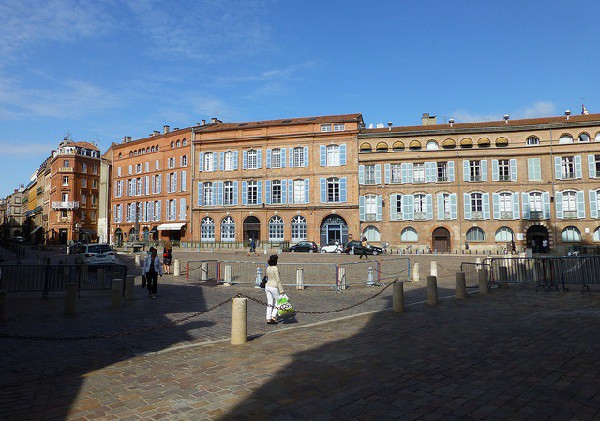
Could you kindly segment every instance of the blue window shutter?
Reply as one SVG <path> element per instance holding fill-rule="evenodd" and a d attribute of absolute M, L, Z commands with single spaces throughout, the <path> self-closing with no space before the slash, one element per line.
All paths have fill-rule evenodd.
<path fill-rule="evenodd" d="M 340 160 L 340 165 L 346 165 L 346 144 L 342 144 L 339 146 Z"/>
<path fill-rule="evenodd" d="M 257 188 L 258 204 L 262 204 L 263 203 L 262 188 L 262 180 L 259 180 L 257 183 Z"/>
<path fill-rule="evenodd" d="M 513 219 L 518 220 L 519 218 L 519 194 L 517 193 L 513 193 L 512 197 L 513 215 Z"/>
<path fill-rule="evenodd" d="M 449 180 L 450 182 L 454 182 L 455 180 L 455 168 L 454 161 L 449 161 L 448 164 L 448 168 Z"/>
<path fill-rule="evenodd" d="M 265 197 L 265 203 L 268 205 L 272 204 L 271 203 L 271 182 L 270 180 L 266 180 L 265 183 L 265 190 L 266 188 Z"/>
<path fill-rule="evenodd" d="M 529 220 L 530 218 L 530 203 L 529 194 L 527 193 L 522 193 L 522 209 L 523 219 L 525 220 Z"/>
<path fill-rule="evenodd" d="M 359 184 L 361 184 L 361 185 L 365 183 L 365 165 L 359 165 L 359 170 L 358 174 L 359 178 Z"/>
<path fill-rule="evenodd" d="M 281 167 L 284 168 L 286 167 L 286 148 L 281 148 L 280 151 L 280 157 Z"/>
<path fill-rule="evenodd" d="M 222 171 L 224 170 L 224 152 L 220 152 L 219 155 L 219 170 Z"/>
<path fill-rule="evenodd" d="M 597 194 L 597 191 L 594 190 L 590 190 L 589 192 L 590 210 L 590 217 L 596 219 L 598 218 Z"/>
<path fill-rule="evenodd" d="M 467 182 L 470 181 L 470 164 L 469 160 L 463 160 L 463 181 Z"/>
<path fill-rule="evenodd" d="M 482 197 L 483 203 L 483 207 L 484 219 L 489 220 L 490 218 L 490 208 L 489 193 L 484 193 Z"/>
<path fill-rule="evenodd" d="M 456 193 L 452 193 L 451 195 L 450 193 L 450 215 L 451 219 L 456 220 L 457 218 L 457 195 Z"/>
<path fill-rule="evenodd" d="M 308 147 L 304 147 L 303 154 L 304 152 L 304 167 L 308 167 L 309 165 Z"/>
<path fill-rule="evenodd" d="M 293 159 L 293 148 L 290 147 L 289 150 L 289 167 L 293 167 L 294 166 Z"/>
<path fill-rule="evenodd" d="M 562 193 L 558 191 L 555 195 L 555 202 L 556 218 L 559 219 L 563 219 L 563 214 L 562 197 Z"/>
<path fill-rule="evenodd" d="M 247 205 L 247 196 L 248 190 L 247 192 L 248 187 L 247 185 L 247 181 L 242 181 L 242 205 Z"/>
<path fill-rule="evenodd" d="M 266 152 L 266 168 L 271 168 L 271 153 L 272 153 L 271 149 L 267 149 Z"/>
<path fill-rule="evenodd" d="M 487 181 L 487 173 L 488 171 L 487 160 L 482 160 L 480 161 L 481 167 L 481 177 L 482 181 Z"/>
<path fill-rule="evenodd" d="M 440 220 L 444 220 L 444 216 L 443 199 L 443 193 L 438 193 L 437 196 L 437 219 Z"/>
<path fill-rule="evenodd" d="M 395 221 L 398 219 L 397 198 L 398 195 L 394 194 L 393 194 L 391 195 L 390 196 L 390 204 L 389 202 L 390 210 L 390 221 Z"/>
<path fill-rule="evenodd" d="M 383 206 L 382 196 L 380 195 L 378 196 L 377 197 L 377 221 L 382 221 L 382 204 Z"/>
<path fill-rule="evenodd" d="M 543 192 L 542 194 L 543 214 L 544 219 L 550 219 L 550 197 L 549 192 Z"/>
<path fill-rule="evenodd" d="M 344 203 L 347 202 L 347 178 L 342 176 L 339 180 L 340 192 L 340 202 Z"/>
<path fill-rule="evenodd" d="M 596 177 L 595 164 L 595 156 L 593 155 L 588 155 L 588 164 L 589 178 L 592 179 Z"/>
<path fill-rule="evenodd" d="M 433 218 L 433 198 L 432 194 L 427 194 L 426 197 L 426 216 L 427 220 L 432 220 Z"/>
<path fill-rule="evenodd" d="M 497 192 L 492 194 L 492 199 L 493 219 L 500 219 L 500 196 Z"/>
<path fill-rule="evenodd" d="M 321 203 L 327 203 L 326 179 L 324 178 L 320 178 L 320 199 Z"/>
<path fill-rule="evenodd" d="M 492 162 L 492 181 L 498 181 L 499 179 L 499 164 L 497 159 L 493 159 Z"/>
<path fill-rule="evenodd" d="M 401 183 L 407 183 L 407 165 L 406 163 L 402 163 L 401 166 Z"/>
<path fill-rule="evenodd" d="M 437 179 L 436 174 L 436 163 L 434 162 L 425 162 L 425 180 L 427 183 L 432 182 L 436 182 Z"/>
<path fill-rule="evenodd" d="M 359 199 L 359 220 L 361 221 L 365 221 L 366 217 L 365 210 L 365 198 L 364 196 L 360 196 Z"/>
<path fill-rule="evenodd" d="M 200 182 L 198 184 L 198 206 L 202 206 L 203 204 L 203 184 L 204 183 Z"/>
<path fill-rule="evenodd" d="M 172 191 L 175 192 L 177 191 L 177 174 L 176 171 L 173 175 L 173 182 Z"/>
<path fill-rule="evenodd" d="M 223 204 L 223 183 L 224 182 L 221 181 L 217 182 L 217 204 L 220 206 L 224 205 Z"/>
<path fill-rule="evenodd" d="M 517 181 L 517 160 L 515 159 L 510 159 L 510 165 L 511 177 L 511 181 Z"/>
<path fill-rule="evenodd" d="M 323 145 L 321 145 L 320 148 L 320 166 L 326 166 L 326 147 Z"/>
<path fill-rule="evenodd" d="M 283 204 L 287 203 L 287 184 L 288 184 L 286 180 L 282 180 L 281 183 L 281 203 Z"/>
<path fill-rule="evenodd" d="M 404 195 L 403 198 L 403 207 L 404 207 L 403 212 L 404 220 L 414 220 L 414 196 L 412 195 Z M 404 209 L 406 209 L 406 212 L 404 212 Z M 404 205 L 406 202 L 406 206 L 404 206 Z"/>
<path fill-rule="evenodd" d="M 585 205 L 584 192 L 579 190 L 576 194 L 578 219 L 585 219 Z"/>
<path fill-rule="evenodd" d="M 257 168 L 262 168 L 262 149 L 258 149 L 257 152 Z"/>
<path fill-rule="evenodd" d="M 391 165 L 389 164 L 384 164 L 384 180 L 385 184 L 389 184 L 391 179 Z"/>
<path fill-rule="evenodd" d="M 576 155 L 574 158 L 575 166 L 575 172 L 577 180 L 582 178 L 582 172 L 581 157 L 580 155 Z"/>
<path fill-rule="evenodd" d="M 555 179 L 558 180 L 562 179 L 562 161 L 561 157 L 554 157 L 555 173 Z"/>
<path fill-rule="evenodd" d="M 233 170 L 237 170 L 238 168 L 238 151 L 234 151 L 233 154 Z"/>
<path fill-rule="evenodd" d="M 199 155 L 199 159 L 198 166 L 199 171 L 203 171 L 204 158 L 204 154 L 202 151 Z"/>
<path fill-rule="evenodd" d="M 245 149 L 243 152 L 243 169 L 247 169 L 248 163 L 248 153 Z"/>
<path fill-rule="evenodd" d="M 309 179 L 305 179 L 305 203 L 308 204 L 310 199 L 310 191 L 309 187 L 310 183 L 309 184 Z"/>
<path fill-rule="evenodd" d="M 466 192 L 463 196 L 464 214 L 464 219 L 469 220 L 471 219 L 471 195 L 467 193 Z"/>
<path fill-rule="evenodd" d="M 233 184 L 233 205 L 236 206 L 238 205 L 238 181 L 234 181 Z"/>
<path fill-rule="evenodd" d="M 376 164 L 375 167 L 375 183 L 380 186 L 382 177 L 381 170 L 381 164 Z"/>
<path fill-rule="evenodd" d="M 287 183 L 288 187 L 289 194 L 288 197 L 288 203 L 292 204 L 294 199 L 293 186 L 293 180 L 286 180 L 288 181 L 284 181 L 284 183 Z"/>
<path fill-rule="evenodd" d="M 218 169 L 218 155 L 217 153 L 213 153 L 212 155 L 213 159 L 213 168 L 214 170 Z"/>
<path fill-rule="evenodd" d="M 407 163 L 406 168 L 407 166 L 407 183 L 413 183 L 413 164 L 411 163 Z"/>

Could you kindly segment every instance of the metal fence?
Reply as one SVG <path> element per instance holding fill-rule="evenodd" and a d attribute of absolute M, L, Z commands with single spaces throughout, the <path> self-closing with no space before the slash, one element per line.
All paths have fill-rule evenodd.
<path fill-rule="evenodd" d="M 589 285 L 600 284 L 600 256 L 564 256 L 560 257 L 543 257 L 527 258 L 515 257 L 495 258 L 491 259 L 491 272 L 498 283 L 536 284 L 536 288 L 555 289 L 567 289 L 565 285 L 581 285 L 582 291 L 585 289 L 589 290 Z"/>
<path fill-rule="evenodd" d="M 219 262 L 216 260 L 193 260 L 187 262 L 186 267 L 186 281 L 200 281 L 204 282 L 211 281 L 219 281 Z"/>
<path fill-rule="evenodd" d="M 126 279 L 128 266 L 119 264 L 95 266 L 67 264 L 39 265 L 13 264 L 1 264 L 0 269 L 0 289 L 10 292 L 42 292 L 45 298 L 50 291 L 65 291 L 68 283 L 78 283 L 78 290 L 102 290 L 112 288 L 112 279 Z"/>
<path fill-rule="evenodd" d="M 465 273 L 465 282 L 467 288 L 479 288 L 479 269 L 488 269 L 488 278 L 487 282 L 489 286 L 494 283 L 494 274 L 489 263 L 462 262 L 460 268 L 461 272 Z"/>
<path fill-rule="evenodd" d="M 236 284 L 255 284 L 259 273 L 261 279 L 264 275 L 266 267 L 266 262 L 262 261 L 260 262 L 238 261 L 218 261 L 218 271 L 219 277 L 218 281 L 222 283 L 225 282 L 226 271 L 226 267 L 230 267 L 231 273 L 231 283 Z"/>
<path fill-rule="evenodd" d="M 397 278 L 400 280 L 409 280 L 411 275 L 411 267 L 409 258 L 391 258 L 391 259 L 378 260 L 377 275 L 378 282 L 392 281 Z"/>

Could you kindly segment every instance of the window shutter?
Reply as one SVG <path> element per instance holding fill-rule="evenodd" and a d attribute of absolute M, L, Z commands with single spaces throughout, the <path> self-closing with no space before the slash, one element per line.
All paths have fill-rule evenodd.
<path fill-rule="evenodd" d="M 554 158 L 555 170 L 555 179 L 558 180 L 562 179 L 562 170 L 561 157 L 556 157 Z"/>
<path fill-rule="evenodd" d="M 575 166 L 575 172 L 577 180 L 582 178 L 582 172 L 581 157 L 580 155 L 576 155 L 574 158 Z"/>
<path fill-rule="evenodd" d="M 114 184 L 114 188 L 113 197 L 119 197 L 118 194 L 118 182 Z"/>
<path fill-rule="evenodd" d="M 197 200 L 198 206 L 202 206 L 203 204 L 203 184 L 204 183 L 200 182 L 198 184 L 198 202 Z"/>
<path fill-rule="evenodd" d="M 407 163 L 406 168 L 407 166 L 407 183 L 413 183 L 413 164 L 411 163 Z"/>
<path fill-rule="evenodd" d="M 563 219 L 564 215 L 563 212 L 562 193 L 560 192 L 556 192 L 555 197 L 555 202 L 556 218 L 559 219 Z"/>
<path fill-rule="evenodd" d="M 132 170 L 132 165 L 128 165 L 128 174 L 131 175 L 133 171 Z"/>
<path fill-rule="evenodd" d="M 597 194 L 597 191 L 594 190 L 590 190 L 589 192 L 590 210 L 590 217 L 596 219 L 598 218 Z"/>
<path fill-rule="evenodd" d="M 263 203 L 262 188 L 262 180 L 259 180 L 257 184 L 257 202 L 258 204 L 262 204 Z"/>
<path fill-rule="evenodd" d="M 217 182 L 217 203 L 219 206 L 223 206 L 223 185 L 224 185 L 222 181 L 218 181 L 220 182 Z"/>
<path fill-rule="evenodd" d="M 448 177 L 450 182 L 454 182 L 455 180 L 455 168 L 454 161 L 448 161 L 447 163 Z"/>
<path fill-rule="evenodd" d="M 243 168 L 244 170 L 247 169 L 248 165 L 248 151 L 244 150 L 243 153 Z"/>
<path fill-rule="evenodd" d="M 457 218 L 457 195 L 456 193 L 452 193 L 451 195 L 450 193 L 450 215 L 451 219 L 456 220 Z"/>
<path fill-rule="evenodd" d="M 198 168 L 199 172 L 201 172 L 205 169 L 203 169 L 204 161 L 204 153 L 202 152 L 200 152 L 199 157 Z"/>
<path fill-rule="evenodd" d="M 492 196 L 492 205 L 493 219 L 500 219 L 500 195 L 497 193 L 493 193 Z"/>
<path fill-rule="evenodd" d="M 487 181 L 487 170 L 488 172 L 487 160 L 482 160 L 480 161 L 481 169 L 481 178 L 483 182 Z"/>
<path fill-rule="evenodd" d="M 427 220 L 432 220 L 433 218 L 433 200 L 432 194 L 427 194 L 426 197 L 426 216 Z"/>
<path fill-rule="evenodd" d="M 321 145 L 321 149 L 320 147 L 321 153 L 321 166 L 323 167 L 327 165 L 327 150 L 324 145 Z"/>
<path fill-rule="evenodd" d="M 389 184 L 391 179 L 391 165 L 389 164 L 384 164 L 384 180 L 385 184 Z"/>
<path fill-rule="evenodd" d="M 271 168 L 271 156 L 272 152 L 271 149 L 267 149 L 266 152 L 266 169 Z"/>
<path fill-rule="evenodd" d="M 359 220 L 361 221 L 365 221 L 366 217 L 365 210 L 365 198 L 364 196 L 360 196 L 359 199 Z"/>
<path fill-rule="evenodd" d="M 181 174 L 181 191 L 187 191 L 187 173 L 186 171 L 182 171 Z"/>
<path fill-rule="evenodd" d="M 444 220 L 444 216 L 443 197 L 444 197 L 443 193 L 438 193 L 437 196 L 437 219 L 440 220 Z"/>
<path fill-rule="evenodd" d="M 224 152 L 220 152 L 219 155 L 219 170 L 222 171 L 224 170 Z"/>
<path fill-rule="evenodd" d="M 181 198 L 180 201 L 180 214 L 179 219 L 181 220 L 185 220 L 186 218 L 186 200 L 185 198 Z"/>
<path fill-rule="evenodd" d="M 407 183 L 407 165 L 406 163 L 402 163 L 401 166 L 401 183 Z"/>
<path fill-rule="evenodd" d="M 294 167 L 294 163 L 293 161 L 294 157 L 293 148 L 290 147 L 289 150 L 289 167 Z"/>
<path fill-rule="evenodd" d="M 233 154 L 233 170 L 237 170 L 238 168 L 238 151 L 234 151 Z"/>
<path fill-rule="evenodd" d="M 471 219 L 471 195 L 467 193 L 466 192 L 463 196 L 464 206 L 464 219 L 469 220 Z"/>
<path fill-rule="evenodd" d="M 257 167 L 258 169 L 262 168 L 262 149 L 258 149 L 257 152 Z"/>
<path fill-rule="evenodd" d="M 117 205 L 114 205 L 113 208 L 113 213 L 114 221 L 115 223 L 119 222 L 118 219 L 117 209 Z"/>
<path fill-rule="evenodd" d="M 346 165 L 346 144 L 342 144 L 339 146 L 340 160 L 340 165 Z"/>
<path fill-rule="evenodd" d="M 172 191 L 175 192 L 177 191 L 177 172 L 173 173 L 173 182 Z"/>
<path fill-rule="evenodd" d="M 510 165 L 511 177 L 511 181 L 517 181 L 517 160 L 515 159 L 510 159 Z"/>
<path fill-rule="evenodd" d="M 469 160 L 463 160 L 463 181 L 467 182 L 470 181 L 470 175 Z"/>
<path fill-rule="evenodd" d="M 171 191 L 171 176 L 169 173 L 166 178 L 166 187 L 167 193 L 170 193 Z"/>
<path fill-rule="evenodd" d="M 216 153 L 212 153 L 213 165 L 213 171 L 216 171 L 218 168 L 218 154 Z"/>
<path fill-rule="evenodd" d="M 266 191 L 265 196 L 265 203 L 268 205 L 272 204 L 271 203 L 271 181 L 266 179 L 265 184 Z"/>
<path fill-rule="evenodd" d="M 327 196 L 326 187 L 327 189 L 326 183 L 326 179 L 324 178 L 320 178 L 320 199 L 321 203 L 326 203 L 327 201 Z"/>
<path fill-rule="evenodd" d="M 359 165 L 359 173 L 358 171 L 359 179 L 359 184 L 361 184 L 361 185 L 365 183 L 365 165 Z"/>
<path fill-rule="evenodd" d="M 578 219 L 585 219 L 585 205 L 584 192 L 579 190 L 576 194 Z"/>
<path fill-rule="evenodd" d="M 158 200 L 157 203 L 155 218 L 159 221 L 162 220 L 162 200 Z"/>
<path fill-rule="evenodd" d="M 280 151 L 280 164 L 282 168 L 285 168 L 286 166 L 286 148 L 281 148 Z"/>
<path fill-rule="evenodd" d="M 234 181 L 233 184 L 233 205 L 236 206 L 238 205 L 238 181 Z"/>
<path fill-rule="evenodd" d="M 288 184 L 288 189 L 289 193 L 288 198 L 288 203 L 292 204 L 293 202 L 294 204 L 294 195 L 293 184 L 293 180 L 289 180 L 285 182 Z"/>
<path fill-rule="evenodd" d="M 493 159 L 492 162 L 492 181 L 499 181 L 499 166 L 498 161 L 497 159 Z"/>
<path fill-rule="evenodd" d="M 589 178 L 591 179 L 596 178 L 595 163 L 595 155 L 588 155 L 588 164 Z"/>
<path fill-rule="evenodd" d="M 152 194 L 155 194 L 156 192 L 156 176 L 152 176 L 152 181 L 151 179 L 152 187 Z"/>
<path fill-rule="evenodd" d="M 404 195 L 402 199 L 403 209 L 403 214 L 404 220 L 414 220 L 414 196 L 412 195 Z"/>
<path fill-rule="evenodd" d="M 308 167 L 309 165 L 308 147 L 304 147 L 303 149 L 304 159 L 304 167 Z M 325 146 L 321 147 L 324 148 L 324 147 Z M 324 163 L 323 166 L 325 165 Z"/>
<path fill-rule="evenodd" d="M 383 204 L 382 197 L 383 196 L 379 195 L 376 200 L 377 200 L 377 221 L 382 221 L 382 206 Z"/>
<path fill-rule="evenodd" d="M 436 163 L 434 162 L 425 162 L 425 180 L 427 183 L 432 182 L 436 182 L 437 179 L 436 174 Z"/>
<path fill-rule="evenodd" d="M 381 164 L 376 164 L 375 167 L 375 184 L 380 185 L 381 183 L 381 175 L 382 177 L 381 170 Z"/>
<path fill-rule="evenodd" d="M 543 215 L 544 219 L 550 219 L 550 196 L 548 192 L 544 192 L 542 195 L 543 211 Z"/>
<path fill-rule="evenodd" d="M 489 193 L 484 193 L 482 196 L 483 203 L 483 207 L 484 219 L 489 220 L 490 218 L 490 208 Z"/>
<path fill-rule="evenodd" d="M 527 193 L 522 193 L 522 205 L 523 219 L 525 220 L 529 220 L 530 218 L 530 203 L 529 194 Z"/>
<path fill-rule="evenodd" d="M 395 221 L 398 219 L 397 198 L 398 194 L 394 194 L 390 195 L 390 201 L 389 205 L 390 211 L 390 221 Z"/>
<path fill-rule="evenodd" d="M 305 203 L 307 204 L 309 203 L 310 195 L 309 183 L 309 179 L 305 179 Z"/>
<path fill-rule="evenodd" d="M 247 205 L 247 191 L 248 187 L 247 185 L 247 181 L 242 181 L 242 205 Z"/>
<path fill-rule="evenodd" d="M 513 215 L 513 219 L 518 220 L 519 218 L 519 194 L 517 193 L 513 193 L 512 197 Z"/>
<path fill-rule="evenodd" d="M 287 203 L 287 184 L 288 184 L 286 180 L 282 180 L 281 183 L 281 203 L 283 204 Z"/>
<path fill-rule="evenodd" d="M 344 203 L 347 202 L 347 178 L 342 176 L 339 180 L 340 192 L 340 202 Z"/>
<path fill-rule="evenodd" d="M 150 193 L 150 178 L 149 176 L 145 176 L 145 195 L 149 195 Z"/>

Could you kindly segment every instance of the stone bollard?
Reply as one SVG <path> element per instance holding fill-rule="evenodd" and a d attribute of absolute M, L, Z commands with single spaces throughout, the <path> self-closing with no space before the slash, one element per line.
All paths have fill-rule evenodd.
<path fill-rule="evenodd" d="M 125 298 L 127 301 L 131 301 L 135 300 L 134 290 L 135 282 L 135 276 L 133 275 L 128 275 L 126 276 L 125 287 Z"/>
<path fill-rule="evenodd" d="M 458 299 L 465 299 L 466 297 L 466 284 L 465 273 L 463 272 L 456 272 L 456 288 L 455 297 Z"/>
<path fill-rule="evenodd" d="M 373 276 L 373 268 L 371 267 L 368 268 L 368 273 L 367 286 L 374 286 L 375 284 Z"/>
<path fill-rule="evenodd" d="M 412 274 L 412 281 L 415 282 L 419 282 L 420 278 L 419 277 L 419 262 L 418 262 L 413 265 Z"/>
<path fill-rule="evenodd" d="M 112 298 L 111 305 L 112 309 L 119 309 L 122 305 L 122 300 L 123 280 L 121 279 L 113 279 L 112 283 L 111 298 Z"/>
<path fill-rule="evenodd" d="M 7 291 L 5 290 L 1 290 L 0 293 L 0 322 L 3 322 L 7 320 L 7 315 L 8 311 L 7 304 Z"/>
<path fill-rule="evenodd" d="M 488 270 L 486 269 L 479 269 L 478 274 L 479 292 L 482 294 L 487 294 L 488 292 Z"/>
<path fill-rule="evenodd" d="M 501 288 L 508 288 L 508 267 L 504 266 L 500 266 L 499 269 L 499 274 L 498 287 Z"/>
<path fill-rule="evenodd" d="M 431 261 L 430 264 L 430 274 L 431 276 L 435 276 L 437 279 L 438 273 L 438 269 L 437 262 L 435 261 Z"/>
<path fill-rule="evenodd" d="M 232 269 L 231 265 L 226 265 L 224 269 L 224 285 L 231 286 L 232 282 Z"/>
<path fill-rule="evenodd" d="M 437 281 L 437 277 L 433 276 L 427 276 L 427 303 L 430 305 L 437 305 L 438 303 L 438 294 Z"/>
<path fill-rule="evenodd" d="M 393 286 L 393 311 L 399 313 L 404 312 L 404 295 L 403 282 L 396 281 Z"/>
<path fill-rule="evenodd" d="M 346 288 L 346 272 L 345 274 L 346 269 L 344 268 L 339 268 L 338 273 L 338 290 L 345 290 Z"/>
<path fill-rule="evenodd" d="M 176 277 L 180 276 L 180 260 L 178 259 L 174 259 L 174 265 L 173 276 L 177 276 Z"/>
<path fill-rule="evenodd" d="M 262 281 L 262 271 L 260 267 L 257 267 L 256 273 L 255 284 L 254 288 L 260 288 L 260 285 Z"/>
<path fill-rule="evenodd" d="M 141 268 L 141 256 L 140 254 L 136 254 L 135 257 L 135 266 L 139 268 L 140 266 Z"/>
<path fill-rule="evenodd" d="M 304 283 L 303 268 L 297 268 L 296 273 L 296 289 L 299 290 L 304 290 L 305 288 Z"/>
<path fill-rule="evenodd" d="M 77 305 L 78 283 L 68 283 L 66 286 L 65 310 L 65 314 L 71 316 L 76 315 L 77 311 Z"/>
<path fill-rule="evenodd" d="M 232 304 L 232 313 L 231 336 L 231 345 L 239 345 L 247 343 L 247 298 L 234 298 Z"/>
<path fill-rule="evenodd" d="M 208 262 L 203 262 L 201 266 L 201 280 L 203 281 L 207 281 L 208 279 Z"/>

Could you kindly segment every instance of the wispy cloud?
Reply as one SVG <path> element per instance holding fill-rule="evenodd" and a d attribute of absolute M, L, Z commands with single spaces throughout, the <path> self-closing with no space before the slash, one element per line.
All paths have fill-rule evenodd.
<path fill-rule="evenodd" d="M 269 82 L 281 80 L 290 80 L 297 79 L 299 74 L 304 71 L 316 68 L 316 63 L 312 61 L 305 61 L 305 62 L 294 64 L 284 68 L 278 69 L 271 69 L 254 74 L 230 75 L 220 76 L 215 79 L 215 85 L 226 86 L 231 86 L 242 83 L 253 82 Z"/>
<path fill-rule="evenodd" d="M 551 101 L 537 101 L 532 104 L 507 112 L 511 119 L 521 119 L 541 117 L 545 117 L 555 115 L 556 106 Z M 478 113 L 463 109 L 451 112 L 451 118 L 454 118 L 458 122 L 473 122 L 496 121 L 502 120 L 505 113 Z"/>
<path fill-rule="evenodd" d="M 474 122 L 491 121 L 500 120 L 502 117 L 494 114 L 482 114 L 462 109 L 453 112 L 450 114 L 450 118 L 454 118 L 457 123 L 462 122 Z"/>
<path fill-rule="evenodd" d="M 555 114 L 556 107 L 555 104 L 549 101 L 538 101 L 534 103 L 534 104 L 515 111 L 514 116 L 516 118 L 531 118 L 551 116 Z"/>
<path fill-rule="evenodd" d="M 0 149 L 3 155 L 15 157 L 25 157 L 36 158 L 41 157 L 43 158 L 49 156 L 52 149 L 57 146 L 47 143 L 41 143 L 21 141 L 17 142 L 5 141 L 0 141 Z"/>

